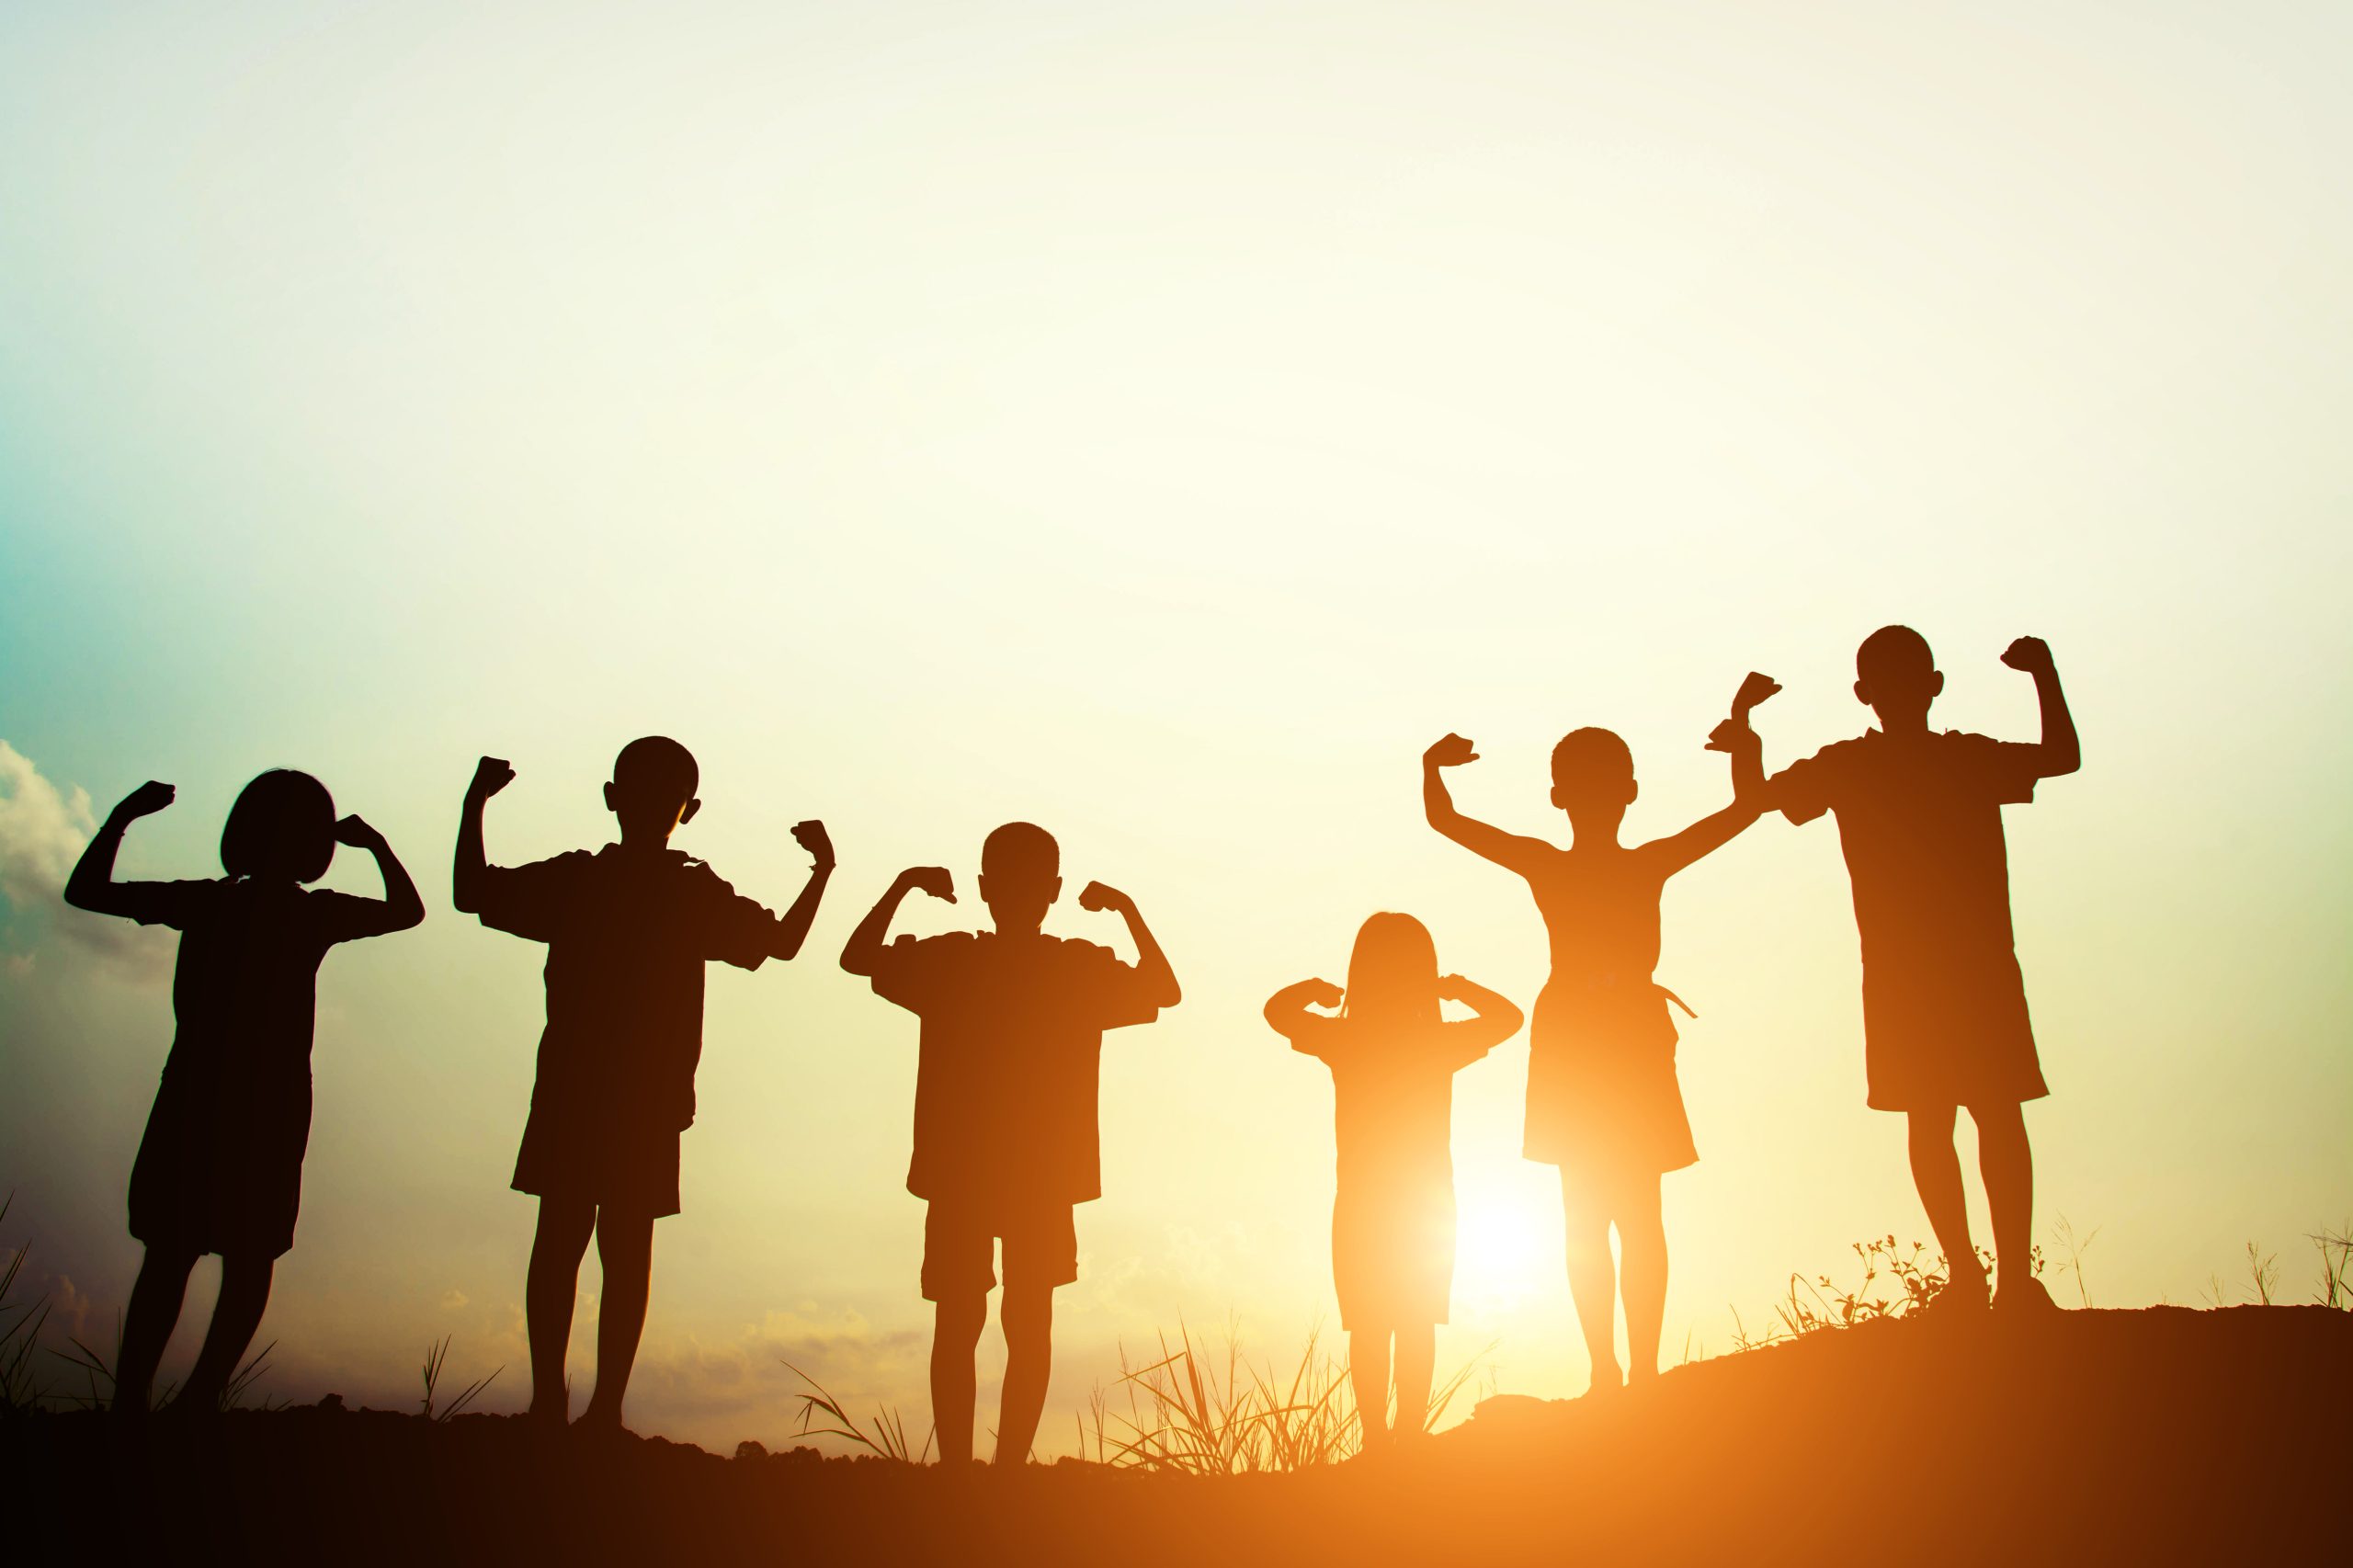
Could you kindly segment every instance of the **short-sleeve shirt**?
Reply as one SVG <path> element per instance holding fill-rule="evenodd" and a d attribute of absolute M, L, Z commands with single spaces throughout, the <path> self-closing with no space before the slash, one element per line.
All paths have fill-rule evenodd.
<path fill-rule="evenodd" d="M 2002 805 L 2031 801 L 2038 774 L 2039 748 L 1961 732 L 1944 732 L 1899 742 L 1874 729 L 1859 738 L 1833 744 L 1775 778 L 1775 799 L 1790 821 L 1802 824 L 1834 811 L 1850 878 L 1866 976 L 1881 968 L 1902 973 L 2013 953 Z"/>
<path fill-rule="evenodd" d="M 871 978 L 875 993 L 921 1017 L 910 1192 L 927 1199 L 951 1199 L 1002 1212 L 1091 1200 L 1100 1196 L 1098 1093 L 1101 1035 L 1109 1028 L 1152 1022 L 1160 1009 L 1142 972 L 1096 944 L 1045 936 L 954 933 L 923 939 L 904 937 L 886 947 Z"/>
<path fill-rule="evenodd" d="M 1451 1185 L 1452 1077 L 1487 1054 L 1495 1032 L 1484 1020 L 1449 1022 L 1433 1017 L 1426 1023 L 1386 1027 L 1344 1017 L 1325 1017 L 1310 1014 L 1291 1036 L 1295 1049 L 1326 1062 L 1334 1078 L 1336 1184 L 1343 1194 L 1371 1194 Z"/>
<path fill-rule="evenodd" d="M 706 864 L 670 848 L 641 853 L 609 844 L 599 852 L 574 851 L 519 867 L 486 869 L 481 883 L 478 916 L 488 926 L 549 945 L 545 974 L 547 1021 L 539 1050 L 533 1106 L 616 1125 L 684 1129 L 695 1119 L 694 1074 L 701 1053 L 705 963 L 713 960 L 756 970 L 774 945 L 775 915 L 756 902 L 738 894 Z"/>

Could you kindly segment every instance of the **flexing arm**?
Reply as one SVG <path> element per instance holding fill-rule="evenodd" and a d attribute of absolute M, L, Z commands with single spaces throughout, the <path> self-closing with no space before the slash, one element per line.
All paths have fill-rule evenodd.
<path fill-rule="evenodd" d="M 335 824 L 336 842 L 368 851 L 373 857 L 385 889 L 385 899 L 368 907 L 373 912 L 363 926 L 349 933 L 354 937 L 379 935 L 412 928 L 421 923 L 426 912 L 419 892 L 382 835 L 357 815 L 347 815 Z"/>
<path fill-rule="evenodd" d="M 1079 893 L 1079 907 L 1093 912 L 1109 910 L 1120 915 L 1138 950 L 1138 967 L 1156 1007 L 1166 1009 L 1181 1002 L 1181 989 L 1169 963 L 1130 896 L 1098 881 L 1092 881 Z"/>
<path fill-rule="evenodd" d="M 1443 769 L 1478 760 L 1472 742 L 1451 733 L 1427 749 L 1423 758 L 1424 800 L 1427 820 L 1439 833 L 1484 858 L 1527 875 L 1551 846 L 1540 840 L 1514 835 L 1462 814 L 1453 804 Z"/>
<path fill-rule="evenodd" d="M 504 789 L 516 777 L 513 769 L 503 759 L 483 756 L 465 794 L 455 850 L 453 870 L 453 904 L 461 913 L 477 913 L 480 905 L 480 885 L 487 866 L 483 840 L 483 810 L 487 800 Z"/>
<path fill-rule="evenodd" d="M 851 934 L 840 958 L 841 967 L 850 974 L 871 977 L 881 962 L 888 928 L 900 903 L 912 892 L 918 891 L 949 902 L 955 902 L 950 873 L 943 868 L 912 868 L 902 871 Z"/>
<path fill-rule="evenodd" d="M 128 825 L 138 818 L 163 810 L 173 802 L 176 793 L 173 786 L 151 780 L 143 784 L 118 803 L 86 846 L 62 892 L 64 901 L 74 907 L 95 913 L 130 916 L 131 913 L 116 895 L 119 885 L 113 880 L 114 860 Z"/>
<path fill-rule="evenodd" d="M 1460 975 L 1447 975 L 1439 981 L 1439 999 L 1458 1002 L 1471 1008 L 1476 1016 L 1472 1019 L 1446 1025 L 1450 1040 L 1467 1048 L 1472 1059 L 1483 1054 L 1518 1031 L 1524 1020 L 1522 1011 L 1510 1000 Z"/>
<path fill-rule="evenodd" d="M 813 857 L 810 878 L 792 905 L 779 917 L 771 956 L 785 961 L 794 958 L 803 944 L 835 865 L 835 855 L 822 822 L 811 820 L 797 824 L 791 831 L 797 842 Z"/>
<path fill-rule="evenodd" d="M 1734 799 L 1733 804 L 1697 822 L 1653 846 L 1664 862 L 1662 876 L 1670 876 L 1718 848 L 1754 823 L 1767 806 L 1767 790 L 1761 758 L 1761 743 L 1750 723 L 1753 709 L 1781 689 L 1770 677 L 1752 672 L 1745 680 L 1734 699 L 1731 714 L 1711 733 L 1705 748 L 1730 756 Z"/>
<path fill-rule="evenodd" d="M 2004 664 L 2033 676 L 2039 701 L 2041 733 L 2038 776 L 2045 778 L 2067 775 L 2078 770 L 2081 761 L 2079 741 L 2049 646 L 2042 639 L 2031 636 L 2018 638 L 2002 655 Z"/>
<path fill-rule="evenodd" d="M 1276 993 L 1265 1005 L 1264 1016 L 1267 1024 L 1290 1041 L 1293 1049 L 1313 1055 L 1324 1054 L 1315 1042 L 1315 1037 L 1334 1028 L 1339 1021 L 1328 1013 L 1314 1012 L 1312 1008 L 1337 1009 L 1344 1000 L 1343 988 L 1323 979 L 1308 979 L 1294 983 Z"/>

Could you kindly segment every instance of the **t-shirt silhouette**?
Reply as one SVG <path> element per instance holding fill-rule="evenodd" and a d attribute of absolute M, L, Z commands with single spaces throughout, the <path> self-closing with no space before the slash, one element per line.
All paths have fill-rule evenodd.
<path fill-rule="evenodd" d="M 383 907 L 378 902 L 288 882 L 231 879 L 119 883 L 115 890 L 119 910 L 143 924 L 166 925 L 183 931 L 173 986 L 176 1034 L 134 1167 L 130 1194 L 131 1233 L 147 1244 L 275 1256 L 290 1248 L 299 1208 L 300 1176 L 312 1111 L 311 1052 L 313 1040 L 316 971 L 329 947 L 379 930 Z"/>
<path fill-rule="evenodd" d="M 1942 732 L 1901 741 L 1874 729 L 1859 738 L 1836 743 L 1776 777 L 1775 798 L 1789 820 L 1803 824 L 1829 811 L 1836 814 L 1860 940 L 1870 1106 L 1896 1110 L 2022 1100 L 2045 1095 L 2014 947 L 2001 806 L 2031 801 L 2040 759 L 2040 748 L 1961 732 Z"/>
<path fill-rule="evenodd" d="M 874 993 L 921 1017 L 914 1145 L 906 1187 L 917 1197 L 972 1204 L 995 1215 L 1091 1200 L 1100 1196 L 1097 1103 L 1101 1039 L 1105 1029 L 1152 1022 L 1160 1010 L 1142 972 L 1092 943 L 1046 936 L 959 932 L 921 939 L 903 936 L 886 947 L 871 978 Z"/>
<path fill-rule="evenodd" d="M 773 944 L 776 917 L 759 903 L 738 894 L 705 863 L 669 847 L 642 853 L 610 843 L 598 852 L 574 851 L 518 867 L 485 869 L 477 911 L 483 925 L 549 945 L 545 973 L 547 1020 L 539 1049 L 532 1108 L 599 1126 L 685 1129 L 695 1119 L 694 1075 L 701 1052 L 705 962 L 713 960 L 756 970 Z"/>

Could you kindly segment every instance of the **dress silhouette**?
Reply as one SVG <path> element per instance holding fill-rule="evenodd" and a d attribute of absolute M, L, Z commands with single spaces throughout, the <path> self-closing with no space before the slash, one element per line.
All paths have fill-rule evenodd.
<path fill-rule="evenodd" d="M 273 769 L 249 782 L 230 812 L 220 847 L 226 878 L 165 881 L 115 881 L 111 868 L 129 824 L 172 803 L 173 787 L 150 781 L 118 804 L 85 850 L 63 893 L 75 907 L 172 927 L 183 933 L 172 987 L 176 1030 L 131 1177 L 129 1229 L 147 1248 L 127 1313 L 116 1370 L 115 1409 L 127 1415 L 143 1414 L 196 1258 L 210 1252 L 223 1256 L 222 1286 L 199 1359 L 176 1404 L 193 1413 L 216 1405 L 264 1312 L 276 1259 L 293 1246 L 313 1106 L 311 1068 L 317 969 L 334 945 L 408 928 L 423 920 L 422 900 L 383 838 L 356 816 L 337 820 L 329 791 L 307 773 Z M 387 889 L 381 902 L 307 886 L 327 871 L 337 842 L 370 851 Z"/>
<path fill-rule="evenodd" d="M 2040 744 L 2006 743 L 1969 733 L 1930 731 L 1927 711 L 1944 684 L 1927 641 L 1911 629 L 1893 625 L 1873 633 L 1858 650 L 1856 693 L 1880 718 L 1879 727 L 1794 764 L 1765 784 L 1763 798 L 1797 824 L 1835 812 L 1850 880 L 1862 958 L 1868 1105 L 1906 1114 L 1915 1181 L 1948 1263 L 1947 1308 L 1984 1306 L 1990 1292 L 1970 1233 L 1953 1133 L 1957 1109 L 1967 1106 L 1979 1131 L 1980 1156 L 2003 1273 L 2003 1307 L 2048 1308 L 2048 1292 L 2031 1275 L 2032 1159 L 2019 1105 L 2046 1094 L 2011 927 L 2002 806 L 2030 801 L 2039 779 L 2073 772 L 2081 765 L 2078 742 L 2048 646 L 2034 637 L 2013 642 L 2003 661 L 2036 679 L 2044 737 Z"/>
<path fill-rule="evenodd" d="M 1547 927 L 1552 971 L 1533 1011 L 1523 1153 L 1561 1168 L 1571 1291 L 1590 1356 L 1596 1392 L 1622 1386 L 1613 1338 L 1621 1279 L 1631 1355 L 1626 1375 L 1639 1381 L 1655 1376 L 1668 1265 L 1658 1178 L 1698 1159 L 1676 1072 L 1676 996 L 1654 978 L 1660 953 L 1660 900 L 1667 880 L 1745 829 L 1759 812 L 1754 793 L 1667 837 L 1631 846 L 1620 843 L 1620 824 L 1638 792 L 1631 752 L 1615 733 L 1587 727 L 1568 733 L 1553 750 L 1552 801 L 1571 818 L 1572 847 L 1508 833 L 1464 815 L 1454 807 L 1442 770 L 1477 759 L 1472 743 L 1452 733 L 1429 747 L 1423 761 L 1427 820 L 1442 834 L 1525 879 Z M 1733 753 L 1736 775 L 1757 775 L 1756 737 L 1746 730 L 1745 711 L 1779 687 L 1753 675 L 1735 701 L 1737 720 L 1717 727 L 1710 747 Z M 1608 1233 L 1617 1229 L 1623 1266 L 1612 1262 Z"/>
<path fill-rule="evenodd" d="M 1050 1381 L 1052 1290 L 1077 1278 L 1074 1206 L 1100 1197 L 1097 1099 L 1103 1031 L 1149 1022 L 1181 998 L 1176 977 L 1131 899 L 1096 881 L 1080 892 L 1081 909 L 1119 914 L 1139 952 L 1133 966 L 1096 944 L 1045 935 L 1040 926 L 1062 888 L 1058 844 L 1037 825 L 1015 822 L 991 832 L 983 845 L 979 889 L 995 928 L 884 941 L 898 904 L 913 891 L 952 901 L 952 877 L 939 867 L 904 870 L 853 933 L 840 960 L 846 971 L 870 978 L 874 992 L 922 1018 L 909 1191 L 927 1201 L 921 1292 L 936 1305 L 931 1371 L 935 1426 L 944 1463 L 972 1458 L 975 1351 L 1002 1243 L 1005 1293 L 1001 1316 L 1008 1350 L 995 1460 L 1005 1465 L 1027 1460 Z"/>
<path fill-rule="evenodd" d="M 465 799 L 454 867 L 455 905 L 492 928 L 546 944 L 546 1026 L 540 1041 L 535 1087 L 511 1185 L 541 1199 L 527 1284 L 526 1311 L 533 1368 L 532 1414 L 557 1425 L 568 1418 L 564 1372 L 579 1264 L 593 1233 L 603 1267 L 597 1386 L 581 1421 L 591 1428 L 617 1429 L 648 1304 L 653 1221 L 679 1210 L 680 1134 L 695 1119 L 694 1076 L 700 1058 L 705 963 L 717 960 L 748 969 L 798 953 L 835 865 L 823 824 L 805 821 L 792 831 L 814 862 L 801 895 L 782 918 L 730 888 L 708 865 L 669 846 L 670 834 L 698 814 L 699 768 L 688 749 L 667 737 L 646 737 L 623 747 L 604 794 L 621 828 L 620 842 L 508 869 L 488 865 L 483 846 L 483 808 L 515 775 L 501 759 L 483 758 Z"/>
<path fill-rule="evenodd" d="M 1300 982 L 1276 994 L 1266 1006 L 1265 1017 L 1296 1050 L 1324 1062 L 1334 1078 L 1336 1171 L 1331 1236 L 1334 1277 L 1365 1446 L 1375 1452 L 1391 1437 L 1421 1435 L 1427 1423 L 1437 1325 L 1448 1322 L 1456 1246 L 1456 1210 L 1451 1158 L 1452 1077 L 1519 1028 L 1521 1012 L 1506 999 L 1456 974 L 1440 977 L 1430 933 L 1411 915 L 1386 912 L 1369 918 L 1356 938 L 1346 991 L 1321 979 Z M 1474 1017 L 1460 1022 L 1441 1017 L 1444 1000 L 1468 1006 Z M 1397 1409 L 1393 1427 L 1388 1420 L 1392 1342 Z"/>

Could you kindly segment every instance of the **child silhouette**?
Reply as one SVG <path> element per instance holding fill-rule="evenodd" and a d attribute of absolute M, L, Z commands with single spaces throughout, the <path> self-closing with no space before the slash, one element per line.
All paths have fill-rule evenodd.
<path fill-rule="evenodd" d="M 1623 1386 L 1613 1344 L 1616 1299 L 1622 1284 L 1630 1357 L 1626 1376 L 1638 1383 L 1655 1377 L 1668 1272 L 1658 1178 L 1698 1159 L 1674 1067 L 1677 1033 L 1668 1007 L 1682 1002 L 1653 979 L 1660 949 L 1660 902 L 1666 880 L 1742 832 L 1759 813 L 1756 801 L 1741 800 L 1668 837 L 1629 847 L 1619 841 L 1621 819 L 1639 793 L 1630 750 L 1612 731 L 1584 727 L 1566 735 L 1552 751 L 1551 801 L 1571 819 L 1573 842 L 1567 850 L 1471 819 L 1455 810 L 1442 770 L 1477 760 L 1472 741 L 1449 733 L 1424 755 L 1424 801 L 1429 824 L 1448 837 L 1526 879 L 1547 927 L 1552 972 L 1533 1011 L 1523 1153 L 1561 1168 L 1570 1290 L 1590 1356 L 1597 1393 Z M 1757 771 L 1756 738 L 1741 724 L 1720 725 L 1709 745 L 1733 753 L 1736 773 Z M 1741 696 L 1750 705 L 1779 688 L 1754 676 Z M 1615 1224 L 1623 1267 L 1613 1267 L 1608 1236 Z"/>
<path fill-rule="evenodd" d="M 1120 915 L 1139 953 L 1132 967 L 1101 946 L 1044 935 L 1041 923 L 1062 890 L 1057 842 L 1037 825 L 1014 822 L 994 830 L 983 843 L 979 888 L 995 929 L 884 942 L 894 911 L 911 891 L 953 902 L 951 874 L 937 867 L 904 870 L 849 937 L 841 966 L 922 1019 L 909 1192 L 927 1200 L 921 1293 L 936 1306 L 929 1381 L 942 1462 L 961 1465 L 972 1459 L 975 1346 L 984 1325 L 997 1241 L 1002 1240 L 1005 1294 L 1000 1315 L 1008 1352 L 995 1458 L 1001 1466 L 1026 1462 L 1041 1414 L 1050 1377 L 1052 1291 L 1077 1278 L 1074 1206 L 1100 1197 L 1097 1099 L 1101 1038 L 1105 1029 L 1150 1022 L 1181 999 L 1177 980 L 1131 898 L 1097 881 L 1080 892 L 1081 909 Z"/>
<path fill-rule="evenodd" d="M 2039 744 L 1999 742 L 1979 734 L 1929 730 L 1927 711 L 1945 681 L 1924 638 L 1909 628 L 1891 625 L 1873 633 L 1858 649 L 1855 693 L 1879 718 L 1880 727 L 1795 764 L 1765 785 L 1764 801 L 1798 824 L 1835 812 L 1849 874 L 1862 955 L 1869 1106 L 1907 1114 L 1909 1154 L 1917 1189 L 1949 1267 L 1944 1305 L 1969 1310 L 1988 1304 L 1988 1281 L 1971 1238 L 1954 1133 L 1957 1108 L 1966 1106 L 1978 1131 L 1981 1169 L 1990 1203 L 2004 1309 L 2049 1309 L 2054 1304 L 2030 1270 L 2033 1173 L 2021 1102 L 2046 1095 L 2013 941 L 2001 806 L 2031 801 L 2036 781 L 2078 769 L 2080 746 L 2048 646 L 2036 637 L 2015 640 L 2002 661 L 2035 678 L 2043 738 Z"/>
<path fill-rule="evenodd" d="M 231 810 L 220 844 L 224 879 L 116 882 L 112 865 L 129 824 L 173 803 L 174 787 L 151 780 L 118 804 L 85 850 L 63 892 L 66 902 L 85 910 L 172 926 L 183 933 L 172 991 L 176 1030 L 131 1175 L 129 1229 L 147 1247 L 124 1319 L 112 1408 L 125 1416 L 143 1415 L 197 1257 L 210 1252 L 222 1256 L 222 1285 L 198 1360 L 174 1407 L 195 1415 L 214 1411 L 265 1312 L 276 1259 L 292 1246 L 310 1120 L 316 971 L 332 945 L 414 927 L 425 915 L 417 892 L 382 836 L 355 815 L 337 819 L 329 791 L 308 773 L 272 769 L 248 782 Z M 381 902 L 306 887 L 326 873 L 338 843 L 369 851 L 387 892 Z"/>
<path fill-rule="evenodd" d="M 699 767 L 686 747 L 665 737 L 642 737 L 621 749 L 603 797 L 620 826 L 620 842 L 508 869 L 485 863 L 483 808 L 515 775 L 503 760 L 483 757 L 464 800 L 454 865 L 454 904 L 491 927 L 546 944 L 547 1023 L 539 1046 L 536 1083 L 512 1186 L 541 1199 L 527 1279 L 526 1312 L 532 1368 L 532 1415 L 560 1426 L 568 1417 L 565 1367 L 580 1262 L 593 1233 L 603 1270 L 596 1386 L 580 1425 L 607 1433 L 621 1429 L 622 1403 L 646 1316 L 654 1221 L 679 1210 L 679 1135 L 694 1119 L 706 960 L 757 969 L 767 958 L 790 960 L 799 951 L 835 863 L 823 824 L 806 820 L 791 830 L 814 864 L 801 893 L 782 917 L 736 892 L 706 864 L 668 846 L 670 834 L 698 814 Z"/>
<path fill-rule="evenodd" d="M 1458 975 L 1440 976 L 1430 933 L 1411 915 L 1381 912 L 1365 921 L 1353 946 L 1346 991 L 1321 979 L 1303 980 L 1279 992 L 1265 1005 L 1266 1020 L 1298 1051 L 1325 1062 L 1334 1079 L 1336 1177 L 1332 1223 L 1333 1270 L 1365 1449 L 1377 1454 L 1396 1439 L 1421 1435 L 1427 1420 L 1437 1325 L 1447 1322 L 1455 1249 L 1455 1204 L 1450 1152 L 1451 1077 L 1518 1030 L 1523 1016 L 1510 1001 Z M 1457 1023 L 1440 1017 L 1444 1000 L 1467 1005 L 1475 1017 Z M 1392 1338 L 1396 1392 L 1395 1426 L 1387 1423 Z"/>

